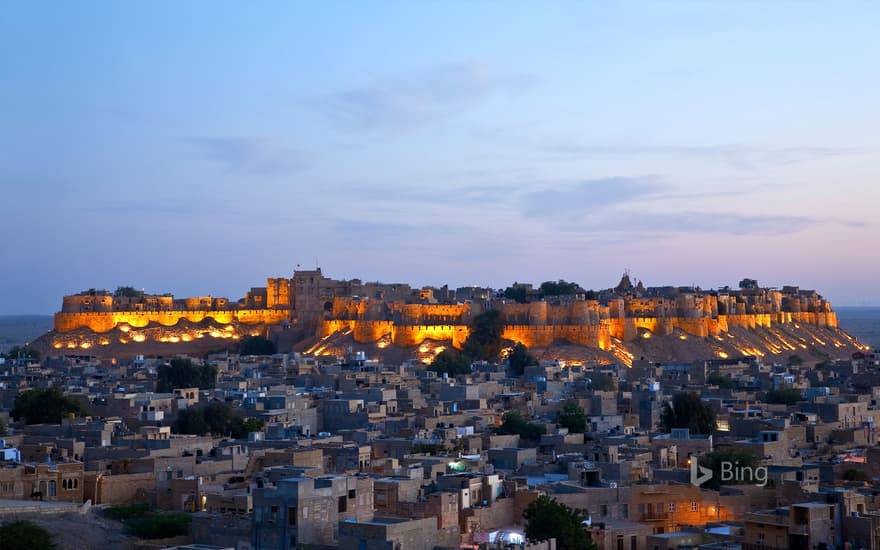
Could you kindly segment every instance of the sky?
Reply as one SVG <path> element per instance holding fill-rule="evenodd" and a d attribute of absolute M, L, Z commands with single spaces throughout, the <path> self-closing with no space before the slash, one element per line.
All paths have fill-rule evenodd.
<path fill-rule="evenodd" d="M 769 286 L 792 284 L 817 290 L 835 305 L 880 305 L 877 209 L 880 199 L 879 32 L 880 4 L 864 2 L 603 2 L 377 1 L 366 2 L 6 2 L 0 21 L 0 249 L 5 262 L 0 287 L 0 314 L 53 313 L 66 293 L 128 285 L 158 293 L 240 297 L 269 278 L 319 266 L 327 276 L 426 285 L 489 285 L 567 279 L 590 289 L 614 286 L 625 269 L 650 285 L 734 286 L 746 276 Z"/>

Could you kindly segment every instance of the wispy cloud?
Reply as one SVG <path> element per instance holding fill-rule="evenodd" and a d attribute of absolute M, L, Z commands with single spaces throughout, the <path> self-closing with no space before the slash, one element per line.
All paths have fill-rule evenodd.
<path fill-rule="evenodd" d="M 671 190 L 670 186 L 653 177 L 615 177 L 590 180 L 560 188 L 552 188 L 528 192 L 522 198 L 522 209 L 525 216 L 558 218 L 600 211 L 611 206 L 636 202 L 652 198 Z"/>
<path fill-rule="evenodd" d="M 255 175 L 260 174 L 265 175 L 298 172 L 310 168 L 313 164 L 312 157 L 303 151 L 289 147 L 279 140 L 271 138 L 221 138 L 199 137 L 191 139 L 202 151 L 206 158 L 221 164 L 230 172 Z"/>
<path fill-rule="evenodd" d="M 496 94 L 515 96 L 529 89 L 535 83 L 533 78 L 522 75 L 501 73 L 487 65 L 475 63 L 463 63 L 442 66 L 420 71 L 404 78 L 382 81 L 332 94 L 321 99 L 320 107 L 338 127 L 349 130 L 369 131 L 374 130 L 397 131 L 410 129 L 435 121 L 458 115 L 472 108 L 481 101 Z"/>
<path fill-rule="evenodd" d="M 762 166 L 791 164 L 826 157 L 872 154 L 878 151 L 872 149 L 851 147 L 820 147 L 814 146 L 766 147 L 742 145 L 645 145 L 641 144 L 623 145 L 582 145 L 572 141 L 555 139 L 544 145 L 543 150 L 552 155 L 569 157 L 628 156 L 652 155 L 656 156 L 697 157 L 718 160 L 738 170 L 752 170 Z"/>

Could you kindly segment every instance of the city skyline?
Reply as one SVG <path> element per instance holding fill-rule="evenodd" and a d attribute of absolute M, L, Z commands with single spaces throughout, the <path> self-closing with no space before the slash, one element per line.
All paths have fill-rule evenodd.
<path fill-rule="evenodd" d="M 880 305 L 873 275 L 880 265 L 874 237 L 878 144 L 872 130 L 880 120 L 870 92 L 880 84 L 870 56 L 880 44 L 871 24 L 880 8 L 873 5 L 824 6 L 795 3 L 707 5 L 702 3 L 593 5 L 562 3 L 535 9 L 511 4 L 385 3 L 330 8 L 316 4 L 263 4 L 255 11 L 230 3 L 123 5 L 96 2 L 77 6 L 8 6 L 0 28 L 0 63 L 5 68 L 0 95 L 0 176 L 6 208 L 0 222 L 7 266 L 0 298 L 0 314 L 52 313 L 67 293 L 126 285 L 183 296 L 209 294 L 237 299 L 268 276 L 289 276 L 298 264 L 340 278 L 433 285 L 505 287 L 515 281 L 535 283 L 562 278 L 595 289 L 614 286 L 625 268 L 648 285 L 734 286 L 747 276 L 769 286 L 792 284 L 816 290 L 837 306 Z"/>

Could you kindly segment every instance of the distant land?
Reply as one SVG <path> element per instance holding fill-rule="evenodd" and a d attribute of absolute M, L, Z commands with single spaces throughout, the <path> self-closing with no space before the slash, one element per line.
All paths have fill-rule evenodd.
<path fill-rule="evenodd" d="M 838 317 L 840 328 L 864 343 L 870 345 L 876 349 L 880 348 L 880 307 L 835 307 Z"/>
<path fill-rule="evenodd" d="M 53 328 L 53 316 L 49 315 L 12 315 L 8 316 L 0 316 L 0 354 L 15 346 L 19 346 L 33 341 Z"/>

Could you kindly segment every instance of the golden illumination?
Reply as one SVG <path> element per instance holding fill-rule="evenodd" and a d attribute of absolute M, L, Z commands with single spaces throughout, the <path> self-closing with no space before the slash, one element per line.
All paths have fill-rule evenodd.
<path fill-rule="evenodd" d="M 89 341 L 85 341 L 81 343 L 80 346 L 83 349 L 88 349 L 92 347 L 92 345 Z"/>
<path fill-rule="evenodd" d="M 117 326 L 119 330 L 124 333 L 128 333 L 131 329 L 130 325 L 126 324 L 121 324 Z"/>
<path fill-rule="evenodd" d="M 63 345 L 59 342 L 56 342 L 52 344 L 55 349 L 60 349 L 62 346 Z"/>
<path fill-rule="evenodd" d="M 727 352 L 724 351 L 720 351 L 716 353 L 719 358 L 726 359 L 730 356 L 729 355 Z"/>
<path fill-rule="evenodd" d="M 647 331 L 646 330 L 643 334 L 642 332 L 642 338 L 645 339 L 650 339 L 652 335 L 651 336 L 651 332 Z"/>
<path fill-rule="evenodd" d="M 146 340 L 146 336 L 142 333 L 137 333 L 132 336 L 132 340 L 135 342 L 143 342 Z"/>

